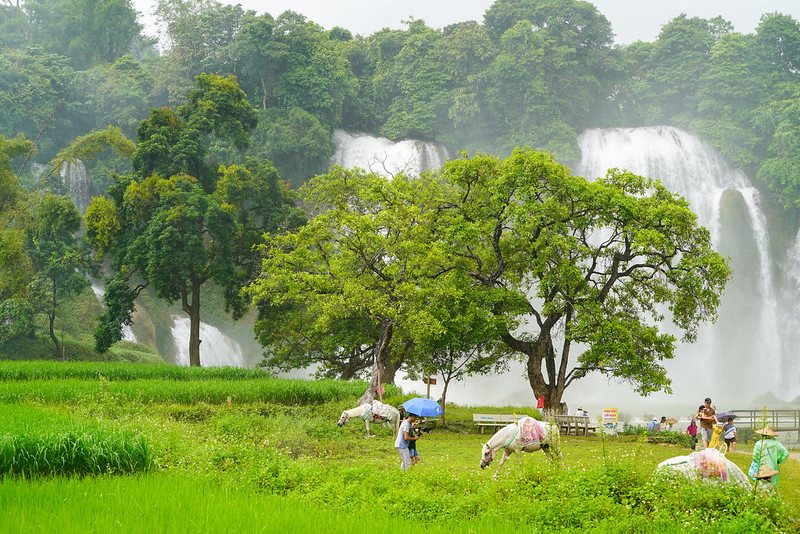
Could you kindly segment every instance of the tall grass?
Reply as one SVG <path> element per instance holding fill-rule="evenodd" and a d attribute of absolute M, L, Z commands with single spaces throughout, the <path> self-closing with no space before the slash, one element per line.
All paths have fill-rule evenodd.
<path fill-rule="evenodd" d="M 0 401 L 5 403 L 32 401 L 47 402 L 77 402 L 110 396 L 122 400 L 138 400 L 144 402 L 210 403 L 215 404 L 227 402 L 229 396 L 232 402 L 268 402 L 288 404 L 316 404 L 347 399 L 357 399 L 366 390 L 367 382 L 359 381 L 276 379 L 261 370 L 232 368 L 195 368 L 166 365 L 137 365 L 121 363 L 49 362 L 16 362 L 0 361 Z M 398 387 L 387 387 L 387 395 L 398 394 Z"/>
<path fill-rule="evenodd" d="M 75 475 L 126 474 L 141 472 L 151 469 L 155 462 L 152 450 L 145 438 L 127 433 L 113 432 L 104 434 L 80 432 L 68 432 L 61 434 L 27 435 L 8 435 L 0 436 L 0 475 L 8 474 L 29 477 L 40 475 Z"/>
<path fill-rule="evenodd" d="M 8 479 L 0 482 L 0 533 L 57 532 L 64 534 L 84 534 L 88 532 L 123 532 L 294 533 L 318 533 L 345 534 L 369 531 L 388 532 L 466 533 L 471 532 L 520 532 L 521 525 L 515 525 L 512 517 L 504 521 L 478 522 L 469 519 L 420 523 L 411 509 L 401 515 L 368 508 L 354 512 L 345 512 L 319 507 L 298 496 L 282 497 L 225 489 L 209 482 L 183 477 L 157 475 L 145 477 L 106 477 L 82 480 L 61 478 L 23 482 Z M 537 532 L 526 528 L 525 532 Z"/>

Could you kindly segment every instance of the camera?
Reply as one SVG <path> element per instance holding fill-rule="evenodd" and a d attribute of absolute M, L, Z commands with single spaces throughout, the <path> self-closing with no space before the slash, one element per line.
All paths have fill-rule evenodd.
<path fill-rule="evenodd" d="M 429 433 L 432 429 L 433 428 L 429 426 L 425 426 L 423 427 L 418 427 L 416 428 L 417 432 L 422 433 Z"/>

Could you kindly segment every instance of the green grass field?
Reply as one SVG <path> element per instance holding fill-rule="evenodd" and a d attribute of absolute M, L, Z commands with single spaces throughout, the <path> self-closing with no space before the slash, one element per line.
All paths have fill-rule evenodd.
<path fill-rule="evenodd" d="M 800 465 L 792 459 L 783 467 L 779 500 L 691 481 L 655 479 L 651 474 L 658 461 L 691 452 L 677 445 L 646 443 L 642 437 L 562 437 L 563 464 L 549 461 L 542 453 L 524 454 L 521 467 L 512 456 L 496 481 L 491 478 L 497 465 L 483 471 L 479 467 L 481 443 L 490 437 L 474 432 L 471 413 L 527 413 L 531 407 L 448 407 L 449 428 L 437 428 L 418 442 L 423 461 L 403 475 L 390 430 L 371 426 L 376 438 L 366 439 L 364 425 L 358 420 L 340 428 L 335 424 L 342 410 L 353 407 L 365 383 L 273 380 L 247 370 L 179 370 L 165 365 L 35 362 L 0 362 L 0 445 L 0 467 L 16 462 L 11 452 L 25 444 L 29 465 L 45 463 L 46 469 L 22 471 L 5 468 L 0 485 L 0 532 L 362 532 L 368 530 L 446 532 L 737 532 L 797 532 L 800 516 Z M 139 444 L 140 460 L 108 464 L 108 458 L 133 459 L 131 444 Z M 750 463 L 745 450 L 728 457 L 745 470 Z M 402 402 L 403 393 L 393 389 L 388 400 Z M 79 460 L 71 463 L 59 459 L 58 450 Z M 65 436 L 84 436 L 84 440 L 64 440 Z"/>

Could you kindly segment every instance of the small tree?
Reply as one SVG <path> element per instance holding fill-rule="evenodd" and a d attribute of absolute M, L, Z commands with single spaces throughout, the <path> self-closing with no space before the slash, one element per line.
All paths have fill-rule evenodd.
<path fill-rule="evenodd" d="M 34 278 L 28 289 L 28 297 L 36 313 L 43 313 L 47 316 L 49 336 L 55 345 L 55 357 L 63 356 L 63 350 L 54 330 L 54 323 L 63 301 L 82 292 L 89 287 L 88 275 L 96 275 L 98 270 L 88 250 L 82 246 L 76 236 L 81 227 L 81 215 L 69 197 L 46 194 L 35 199 L 32 209 L 32 226 L 29 236 L 27 247 L 34 269 Z"/>

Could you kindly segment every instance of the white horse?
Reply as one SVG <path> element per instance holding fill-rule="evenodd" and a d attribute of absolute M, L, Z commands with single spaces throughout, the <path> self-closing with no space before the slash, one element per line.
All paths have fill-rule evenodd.
<path fill-rule="evenodd" d="M 670 458 L 658 464 L 654 472 L 655 476 L 662 476 L 668 473 L 674 473 L 689 478 L 701 480 L 708 483 L 733 484 L 744 490 L 749 490 L 751 485 L 747 475 L 735 464 L 729 460 L 718 450 L 711 448 L 707 448 L 684 456 L 679 456 Z"/>
<path fill-rule="evenodd" d="M 495 433 L 482 447 L 482 456 L 480 465 L 483 470 L 492 462 L 495 452 L 502 449 L 503 455 L 499 463 L 497 471 L 492 477 L 496 479 L 500 470 L 507 459 L 512 453 L 516 453 L 517 459 L 522 468 L 522 463 L 519 451 L 533 452 L 541 449 L 548 457 L 553 458 L 550 449 L 552 439 L 557 439 L 559 431 L 556 425 L 541 422 L 531 417 L 524 417 L 518 421 L 505 426 Z"/>
<path fill-rule="evenodd" d="M 371 403 L 366 403 L 352 409 L 343 411 L 337 424 L 340 427 L 347 423 L 352 419 L 361 419 L 365 422 L 367 437 L 375 437 L 370 434 L 370 423 L 384 424 L 388 428 L 392 430 L 394 436 L 396 436 L 399 429 L 400 421 L 400 415 L 398 410 L 390 405 L 375 400 Z"/>

